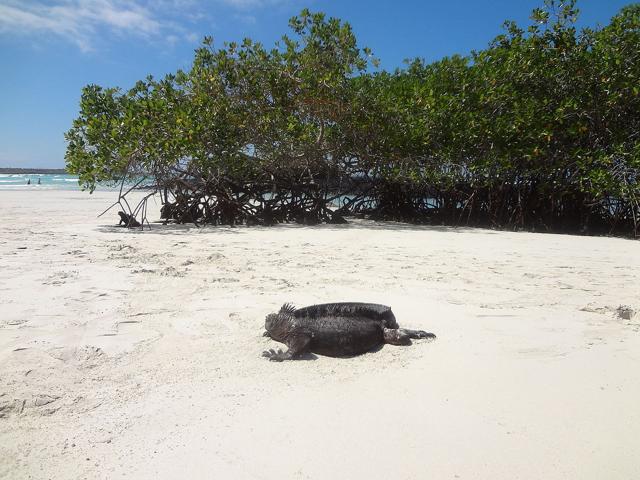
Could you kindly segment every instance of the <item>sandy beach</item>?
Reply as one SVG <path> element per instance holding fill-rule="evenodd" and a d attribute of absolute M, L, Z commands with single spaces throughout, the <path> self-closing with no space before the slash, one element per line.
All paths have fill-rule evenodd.
<path fill-rule="evenodd" d="M 396 479 L 640 479 L 640 243 L 626 239 L 416 226 L 355 220 L 348 225 L 253 227 L 154 226 L 143 232 L 116 228 L 116 211 L 95 217 L 114 200 L 114 192 L 0 191 L 3 216 L 0 241 L 0 477 L 8 479 Z M 262 336 L 265 316 L 287 301 L 300 306 L 331 301 L 368 301 L 391 305 L 400 325 L 436 333 L 435 342 L 417 341 L 410 347 L 385 346 L 379 351 L 348 359 L 322 357 L 279 364 L 261 358 L 263 349 L 282 346 Z"/>

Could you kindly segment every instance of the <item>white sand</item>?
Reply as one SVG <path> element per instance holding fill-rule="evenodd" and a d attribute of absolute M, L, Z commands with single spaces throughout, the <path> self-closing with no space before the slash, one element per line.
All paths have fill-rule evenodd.
<path fill-rule="evenodd" d="M 631 240 L 379 224 L 361 221 L 344 226 L 249 228 L 156 227 L 143 233 L 114 228 L 115 211 L 100 219 L 95 216 L 113 200 L 114 193 L 2 191 L 0 249 L 0 477 L 47 479 L 181 478 L 208 479 L 640 479 L 640 315 L 616 312 L 621 304 L 640 311 L 640 243 Z M 278 345 L 262 336 L 264 316 L 288 301 L 301 305 L 339 300 L 380 302 L 391 305 L 401 325 L 436 332 L 436 342 L 416 341 L 412 347 L 385 346 L 382 350 L 351 359 L 318 358 L 314 360 L 271 363 L 260 356 L 261 350 Z"/>

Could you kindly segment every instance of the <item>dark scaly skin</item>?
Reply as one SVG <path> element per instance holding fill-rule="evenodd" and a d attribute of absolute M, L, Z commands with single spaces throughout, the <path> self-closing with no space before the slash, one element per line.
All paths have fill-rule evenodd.
<path fill-rule="evenodd" d="M 391 309 L 389 306 L 379 304 L 356 302 L 338 302 L 336 303 L 317 304 L 297 309 L 289 304 L 284 304 L 279 313 L 289 313 L 298 318 L 316 318 L 328 316 L 346 317 L 365 320 L 373 320 L 381 322 L 385 328 L 397 329 L 399 326 Z M 269 332 L 265 331 L 263 335 L 269 337 Z"/>
<path fill-rule="evenodd" d="M 265 322 L 266 336 L 287 345 L 288 351 L 270 349 L 262 355 L 274 361 L 292 360 L 310 352 L 333 357 L 355 356 L 369 351 L 385 343 L 397 345 L 411 345 L 411 338 L 421 338 L 434 339 L 435 335 L 423 331 L 399 329 L 390 307 L 384 305 L 346 302 L 340 303 L 315 305 L 296 310 L 292 305 L 285 304 L 278 313 L 268 315 Z"/>
<path fill-rule="evenodd" d="M 337 316 L 360 318 L 358 317 L 374 320 L 381 321 L 386 328 L 399 328 L 395 317 L 390 307 L 385 305 L 368 303 L 354 302 L 341 302 L 333 303 L 319 304 L 301 308 L 295 310 L 294 315 L 298 318 L 304 317 Z"/>
<path fill-rule="evenodd" d="M 119 210 L 118 215 L 120 216 L 120 220 L 119 225 L 125 224 L 123 225 L 126 227 L 140 227 L 141 225 L 133 216 Z"/>

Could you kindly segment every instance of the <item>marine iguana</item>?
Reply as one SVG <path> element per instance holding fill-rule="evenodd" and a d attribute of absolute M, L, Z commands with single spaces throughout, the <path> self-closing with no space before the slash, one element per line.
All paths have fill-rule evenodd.
<path fill-rule="evenodd" d="M 278 313 L 268 314 L 265 320 L 265 335 L 279 342 L 287 344 L 287 352 L 272 349 L 264 351 L 262 355 L 272 361 L 279 361 L 295 359 L 309 352 L 335 357 L 354 356 L 364 353 L 386 343 L 397 345 L 411 345 L 411 339 L 435 339 L 434 334 L 419 330 L 400 329 L 391 308 L 385 305 L 351 302 L 314 305 L 298 309 L 289 304 L 284 304 Z"/>
<path fill-rule="evenodd" d="M 135 218 L 133 215 L 130 215 L 122 211 L 119 211 L 118 214 L 120 216 L 120 220 L 119 225 L 123 225 L 123 223 L 125 227 L 140 227 L 141 225 Z"/>

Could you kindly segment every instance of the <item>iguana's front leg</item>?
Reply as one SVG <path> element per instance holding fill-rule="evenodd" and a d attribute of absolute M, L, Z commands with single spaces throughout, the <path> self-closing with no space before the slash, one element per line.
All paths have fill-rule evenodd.
<path fill-rule="evenodd" d="M 294 337 L 288 338 L 286 342 L 288 349 L 285 353 L 281 349 L 277 350 L 272 349 L 262 352 L 262 356 L 267 358 L 271 361 L 282 361 L 295 359 L 308 352 L 308 348 L 310 343 L 311 337 L 304 335 L 297 335 Z"/>

